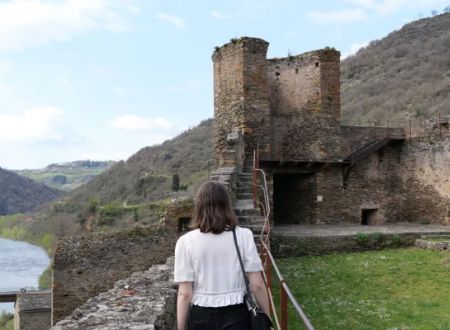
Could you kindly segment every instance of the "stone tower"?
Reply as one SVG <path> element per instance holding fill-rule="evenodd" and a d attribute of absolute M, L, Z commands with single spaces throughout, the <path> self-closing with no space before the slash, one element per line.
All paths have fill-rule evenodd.
<path fill-rule="evenodd" d="M 333 49 L 327 48 L 289 57 L 266 59 L 268 43 L 261 39 L 244 37 L 239 39 L 235 39 L 216 50 L 213 55 L 214 68 L 215 166 L 223 166 L 227 148 L 227 136 L 233 128 L 240 128 L 244 136 L 245 152 L 247 159 L 257 146 L 260 152 L 260 159 L 271 161 L 332 161 L 341 159 L 346 152 L 342 140 L 342 133 L 340 129 L 340 53 Z"/>
<path fill-rule="evenodd" d="M 214 64 L 214 118 L 215 162 L 218 167 L 221 162 L 221 155 L 227 148 L 226 138 L 233 128 L 239 128 L 244 134 L 246 153 L 250 154 L 257 146 L 269 155 L 270 151 L 270 102 L 268 92 L 267 69 L 267 62 L 266 58 L 268 43 L 261 39 L 244 37 L 239 39 L 235 39 L 216 50 L 212 57 Z"/>

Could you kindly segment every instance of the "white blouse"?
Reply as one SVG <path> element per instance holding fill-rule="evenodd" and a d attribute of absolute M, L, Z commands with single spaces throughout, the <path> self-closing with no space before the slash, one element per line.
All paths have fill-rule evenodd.
<path fill-rule="evenodd" d="M 178 239 L 175 250 L 175 267 L 174 274 L 175 282 L 193 282 L 193 293 L 192 304 L 205 307 L 218 307 L 243 303 L 243 298 L 245 291 L 245 284 L 234 243 L 232 231 L 225 231 L 220 234 L 204 233 L 197 229 L 185 234 Z M 253 234 L 249 228 L 236 227 L 236 234 L 238 243 L 246 272 L 258 272 L 263 269 L 254 240 Z"/>

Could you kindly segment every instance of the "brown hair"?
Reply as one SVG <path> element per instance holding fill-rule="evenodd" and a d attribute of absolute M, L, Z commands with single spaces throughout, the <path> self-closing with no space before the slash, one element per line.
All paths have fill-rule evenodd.
<path fill-rule="evenodd" d="M 202 232 L 206 233 L 211 232 L 215 234 L 219 234 L 226 230 L 235 228 L 238 222 L 237 218 L 232 209 L 229 195 L 224 185 L 220 183 L 212 181 L 209 181 L 202 184 L 197 191 L 193 228 L 198 228 Z"/>

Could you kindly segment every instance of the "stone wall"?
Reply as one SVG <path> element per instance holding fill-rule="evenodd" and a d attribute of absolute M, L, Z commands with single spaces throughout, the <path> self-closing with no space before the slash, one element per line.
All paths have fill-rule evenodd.
<path fill-rule="evenodd" d="M 448 215 L 450 203 L 450 184 L 447 178 L 446 169 L 450 168 L 450 141 L 446 140 L 432 144 L 418 143 L 393 143 L 366 158 L 349 169 L 349 175 L 345 179 L 344 170 L 346 165 L 332 164 L 321 167 L 314 175 L 317 198 L 312 199 L 304 194 L 298 194 L 291 200 L 291 204 L 302 204 L 303 199 L 308 198 L 309 215 L 313 215 L 313 222 L 299 211 L 296 223 L 334 224 L 341 223 L 362 223 L 362 209 L 373 210 L 373 218 L 370 224 L 391 223 L 403 221 L 426 224 L 431 223 L 448 224 Z M 277 216 L 275 205 L 274 210 L 276 220 Z"/>
<path fill-rule="evenodd" d="M 269 89 L 271 104 L 271 118 L 272 152 L 271 159 L 276 160 L 334 160 L 342 158 L 347 152 L 339 125 L 340 113 L 340 53 L 331 49 L 326 49 L 280 59 L 269 59 L 268 71 Z"/>
<path fill-rule="evenodd" d="M 113 233 L 99 233 L 76 237 L 68 237 L 59 240 L 56 245 L 53 268 L 52 325 L 72 313 L 76 308 L 84 303 L 90 298 L 111 288 L 115 281 L 127 277 L 133 272 L 145 270 L 154 264 L 164 262 L 173 252 L 177 233 L 158 225 L 145 227 L 138 227 L 130 230 Z"/>
<path fill-rule="evenodd" d="M 15 305 L 14 326 L 14 330 L 48 330 L 51 325 L 51 291 L 46 291 L 44 292 L 23 292 L 18 295 Z"/>
<path fill-rule="evenodd" d="M 394 248 L 405 247 L 414 245 L 415 240 L 422 234 L 418 233 L 412 233 L 392 234 L 380 233 L 364 234 L 360 233 L 356 235 L 329 236 L 321 237 L 300 237 L 294 236 L 278 236 L 274 235 L 271 240 L 271 251 L 276 258 L 293 257 L 297 257 L 307 255 L 321 255 L 333 253 L 340 253 L 357 252 L 371 250 L 376 250 L 388 248 Z"/>
<path fill-rule="evenodd" d="M 113 288 L 90 299 L 84 304 L 75 310 L 72 315 L 57 323 L 52 330 L 88 330 L 92 329 L 101 330 L 117 330 L 121 329 L 136 330 L 150 329 L 161 330 L 169 330 L 176 329 L 176 285 L 173 281 L 173 257 L 170 257 L 165 264 L 152 266 L 149 270 L 134 273 L 129 277 L 115 283 Z"/>

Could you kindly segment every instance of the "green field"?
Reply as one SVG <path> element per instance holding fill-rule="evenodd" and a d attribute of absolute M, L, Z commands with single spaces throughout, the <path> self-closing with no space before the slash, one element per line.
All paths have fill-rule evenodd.
<path fill-rule="evenodd" d="M 321 256 L 279 259 L 278 263 L 288 283 L 317 330 L 330 329 L 368 329 L 411 330 L 422 329 L 437 330 L 450 329 L 450 253 L 409 248 L 403 249 L 388 250 Z M 290 310 L 290 329 L 302 329 L 295 314 Z"/>
<path fill-rule="evenodd" d="M 94 177 L 109 169 L 109 168 L 116 163 L 112 161 L 91 161 L 88 160 L 84 161 L 77 161 L 59 164 L 52 164 L 43 169 L 31 169 L 14 171 L 18 174 L 29 178 L 37 182 L 42 183 L 53 188 L 65 191 L 71 191 L 88 182 Z"/>

